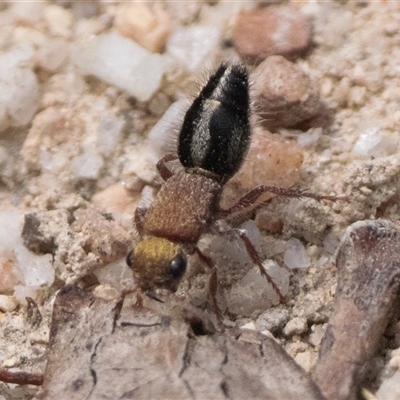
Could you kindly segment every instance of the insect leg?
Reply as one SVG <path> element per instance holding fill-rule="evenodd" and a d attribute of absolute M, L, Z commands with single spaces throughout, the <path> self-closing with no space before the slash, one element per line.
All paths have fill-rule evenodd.
<path fill-rule="evenodd" d="M 135 211 L 134 218 L 135 225 L 138 233 L 139 233 L 140 236 L 142 236 L 144 227 L 144 217 L 147 211 L 147 208 L 137 207 Z"/>
<path fill-rule="evenodd" d="M 217 270 L 215 264 L 212 259 L 203 253 L 196 247 L 196 252 L 201 260 L 211 269 L 211 274 L 209 280 L 209 293 L 212 303 L 214 311 L 220 321 L 222 321 L 222 313 L 218 305 L 216 296 L 218 291 L 218 279 Z"/>
<path fill-rule="evenodd" d="M 137 207 L 135 211 L 134 218 L 135 226 L 137 231 L 141 238 L 143 236 L 144 228 L 144 217 L 147 211 L 147 208 L 143 208 Z M 132 267 L 133 263 L 133 249 L 128 252 L 128 253 L 126 257 L 126 262 L 129 267 Z"/>
<path fill-rule="evenodd" d="M 43 384 L 44 376 L 43 374 L 32 373 L 19 371 L 13 372 L 9 371 L 5 369 L 0 369 L 0 382 L 11 383 L 21 385 L 33 385 L 40 386 Z"/>
<path fill-rule="evenodd" d="M 171 153 L 167 154 L 158 161 L 156 166 L 158 171 L 160 175 L 165 181 L 169 179 L 175 173 L 167 166 L 167 162 L 177 160 L 179 155 Z"/>
<path fill-rule="evenodd" d="M 135 305 L 138 307 L 142 307 L 143 305 L 143 300 L 141 295 L 140 292 L 136 286 L 135 287 L 128 289 L 123 290 L 121 294 L 120 298 L 115 305 L 114 309 L 113 326 L 112 332 L 114 332 L 122 310 L 125 300 L 126 296 L 136 292 L 137 297 Z"/>
<path fill-rule="evenodd" d="M 266 272 L 263 266 L 262 262 L 256 249 L 248 237 L 245 231 L 241 229 L 231 229 L 226 231 L 218 230 L 219 235 L 227 237 L 228 239 L 232 239 L 235 234 L 242 240 L 245 245 L 247 252 L 254 264 L 256 264 L 259 268 L 261 275 L 263 275 L 271 285 L 274 290 L 278 295 L 281 301 L 283 301 L 284 297 L 281 292 L 279 288 L 273 280 L 271 276 Z"/>
<path fill-rule="evenodd" d="M 262 262 L 256 249 L 246 234 L 244 230 L 238 229 L 232 229 L 232 231 L 238 234 L 238 235 L 244 243 L 248 254 L 254 263 L 259 267 L 261 273 L 267 280 L 271 285 L 276 293 L 279 295 L 280 301 L 284 301 L 284 297 L 281 292 L 279 288 L 268 273 L 265 270 L 262 264 Z"/>
<path fill-rule="evenodd" d="M 304 190 L 301 190 L 293 188 L 283 188 L 272 186 L 260 185 L 251 190 L 238 200 L 238 202 L 228 209 L 224 210 L 219 210 L 217 219 L 221 219 L 231 217 L 231 216 L 245 212 L 254 205 L 258 198 L 262 195 L 267 192 L 281 196 L 295 198 L 312 198 L 318 201 L 325 200 L 333 201 L 334 202 L 338 200 L 347 200 L 347 197 L 342 197 L 326 195 L 322 195 Z M 262 203 L 263 206 L 267 201 Z"/>

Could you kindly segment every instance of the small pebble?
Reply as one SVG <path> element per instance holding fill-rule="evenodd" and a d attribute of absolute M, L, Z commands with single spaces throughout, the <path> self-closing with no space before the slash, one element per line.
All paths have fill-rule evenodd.
<path fill-rule="evenodd" d="M 36 115 L 30 128 L 27 136 L 22 147 L 21 152 L 25 168 L 31 171 L 39 171 L 43 168 L 49 168 L 52 163 L 43 156 L 46 152 L 50 157 L 52 149 L 56 148 L 60 151 L 59 146 L 63 143 L 73 140 L 77 140 L 74 129 L 71 123 L 72 116 L 70 112 L 54 107 L 49 107 Z"/>
<path fill-rule="evenodd" d="M 321 296 L 312 294 L 313 293 L 307 293 L 304 297 L 301 303 L 295 305 L 293 309 L 293 315 L 306 318 L 309 323 L 319 324 L 326 321 L 328 318 L 328 308 L 324 300 Z"/>
<path fill-rule="evenodd" d="M 110 295 L 114 296 L 114 292 L 111 289 L 121 292 L 125 289 L 129 289 L 134 286 L 134 282 L 133 275 L 131 270 L 126 263 L 125 257 L 124 257 L 114 262 L 110 263 L 103 267 L 97 269 L 93 271 L 100 284 L 98 296 L 103 297 Z"/>
<path fill-rule="evenodd" d="M 228 185 L 224 189 L 221 201 L 221 207 L 228 207 L 237 201 L 239 197 L 255 187 L 262 184 L 271 186 L 288 187 L 295 185 L 299 180 L 299 168 L 303 161 L 303 150 L 295 141 L 283 138 L 279 135 L 275 134 L 257 126 L 254 130 L 249 150 L 244 164 L 237 174 L 230 180 Z M 257 203 L 260 203 L 273 196 L 269 192 L 258 198 Z"/>
<path fill-rule="evenodd" d="M 28 24 L 32 24 L 37 22 L 41 17 L 43 13 L 46 3 L 42 2 L 11 2 L 8 6 L 10 7 L 10 11 L 16 20 Z"/>
<path fill-rule="evenodd" d="M 260 345 L 262 344 L 263 337 L 262 336 L 259 332 L 253 329 L 242 329 L 241 334 L 238 339 L 238 340 L 242 342 L 253 343 Z"/>
<path fill-rule="evenodd" d="M 248 323 L 247 323 L 241 326 L 240 329 L 243 329 L 256 330 L 256 326 L 255 326 L 254 322 L 250 322 Z"/>
<path fill-rule="evenodd" d="M 4 258 L 0 256 L 0 293 L 12 293 L 15 285 L 19 283 L 17 276 L 16 276 L 12 267 L 13 263 L 10 259 Z"/>
<path fill-rule="evenodd" d="M 140 193 L 136 193 L 136 196 L 131 194 L 123 185 L 119 184 L 115 184 L 108 187 L 102 191 L 94 194 L 91 200 L 95 204 L 108 212 L 113 213 L 123 213 L 125 212 L 133 214 L 140 199 Z"/>
<path fill-rule="evenodd" d="M 283 219 L 281 215 L 274 210 L 269 209 L 265 208 L 258 211 L 257 212 L 255 221 L 260 230 L 267 232 L 271 234 L 281 234 L 283 227 Z"/>
<path fill-rule="evenodd" d="M 18 304 L 18 302 L 12 296 L 0 295 L 0 310 L 3 312 L 10 312 L 14 311 Z"/>
<path fill-rule="evenodd" d="M 57 39 L 46 40 L 45 44 L 38 49 L 37 56 L 37 60 L 41 67 L 49 71 L 54 72 L 61 68 L 67 60 L 69 56 L 69 43 L 65 39 L 61 38 L 55 38 Z"/>
<path fill-rule="evenodd" d="M 299 317 L 295 317 L 287 323 L 283 331 L 284 335 L 290 337 L 296 335 L 300 335 L 304 333 L 308 330 L 307 320 L 304 318 Z"/>
<path fill-rule="evenodd" d="M 18 360 L 14 357 L 11 357 L 4 359 L 3 363 L 3 367 L 9 368 L 14 367 L 18 365 L 19 365 Z"/>
<path fill-rule="evenodd" d="M 291 269 L 306 268 L 310 267 L 310 260 L 308 256 L 305 248 L 301 241 L 295 238 L 291 238 L 287 244 L 287 248 L 284 254 L 284 262 L 287 267 Z"/>
<path fill-rule="evenodd" d="M 226 297 L 227 305 L 230 312 L 236 314 L 249 317 L 254 313 L 268 308 L 279 303 L 279 299 L 277 294 L 265 278 L 261 276 L 258 268 L 252 268 L 243 278 L 230 287 Z"/>
<path fill-rule="evenodd" d="M 290 317 L 289 311 L 286 309 L 272 308 L 265 311 L 257 318 L 256 323 L 256 328 L 261 331 L 266 330 L 273 333 L 281 330 L 288 321 Z"/>
<path fill-rule="evenodd" d="M 18 304 L 27 305 L 26 297 L 29 297 L 33 299 L 36 299 L 37 294 L 39 290 L 39 287 L 32 286 L 16 285 L 14 289 L 13 297 L 20 303 Z"/>
<path fill-rule="evenodd" d="M 325 332 L 325 328 L 327 328 L 320 324 L 316 325 L 312 325 L 311 328 L 311 333 L 308 340 L 310 344 L 314 347 L 318 346 L 321 342 L 323 336 Z"/>
<path fill-rule="evenodd" d="M 332 232 L 327 235 L 323 241 L 323 249 L 324 253 L 330 254 L 334 254 L 336 251 L 340 243 L 340 238 Z"/>
<path fill-rule="evenodd" d="M 22 126 L 28 124 L 32 119 L 38 107 L 39 95 L 39 84 L 36 76 L 32 69 L 31 60 L 33 56 L 34 49 L 29 43 L 23 43 L 18 46 L 14 47 L 7 51 L 1 53 L 0 58 L 0 68 L 1 72 L 0 81 L 0 132 L 9 126 Z"/>
<path fill-rule="evenodd" d="M 101 7 L 101 4 L 98 2 L 74 2 L 70 4 L 74 18 L 75 21 L 83 19 L 90 19 L 94 20 L 98 14 Z"/>
<path fill-rule="evenodd" d="M 281 56 L 270 56 L 257 67 L 253 73 L 255 80 L 254 92 L 258 113 L 263 119 L 263 125 L 270 129 L 275 129 L 278 127 L 292 127 L 317 116 L 321 110 L 320 100 L 317 88 L 312 82 L 308 75 L 297 65 Z"/>
<path fill-rule="evenodd" d="M 133 40 L 150 52 L 155 53 L 161 52 L 171 31 L 171 27 L 169 14 L 163 9 L 160 3 L 155 3 L 151 8 L 147 5 L 139 3 L 123 3 L 118 6 L 114 23 L 118 31 L 124 36 Z"/>
<path fill-rule="evenodd" d="M 40 51 L 41 47 L 47 45 L 53 39 L 49 39 L 44 33 L 32 27 L 20 26 L 15 29 L 15 37 L 18 43 L 28 43 L 36 48 Z"/>
<path fill-rule="evenodd" d="M 71 29 L 73 21 L 73 17 L 71 12 L 67 9 L 61 6 L 55 5 L 46 5 L 43 15 L 45 20 L 52 35 L 57 36 L 62 36 L 68 38 L 71 36 Z"/>
<path fill-rule="evenodd" d="M 399 371 L 400 369 L 400 348 L 397 348 L 389 353 L 390 355 L 389 367 L 398 369 Z"/>
<path fill-rule="evenodd" d="M 158 54 L 152 54 L 134 42 L 120 35 L 116 32 L 107 33 L 78 42 L 74 43 L 72 54 L 72 60 L 81 70 L 84 75 L 93 75 L 125 91 L 140 101 L 147 101 L 156 92 L 160 85 L 167 67 L 165 58 Z M 113 59 L 113 63 L 109 62 Z"/>
<path fill-rule="evenodd" d="M 14 247 L 16 243 L 20 240 L 21 219 L 22 215 L 20 211 L 12 206 L 7 209 L 0 211 L 0 252 L 3 257 L 7 257 L 11 255 Z"/>
<path fill-rule="evenodd" d="M 167 43 L 167 53 L 170 55 L 180 63 L 184 65 L 188 70 L 193 72 L 212 68 L 212 59 L 214 58 L 220 37 L 220 30 L 214 26 L 191 25 L 193 26 L 183 27 L 175 29 Z"/>
<path fill-rule="evenodd" d="M 388 132 L 376 125 L 369 125 L 362 131 L 351 152 L 354 157 L 360 159 L 367 159 L 387 156 L 393 154 L 397 151 L 399 143 L 399 138 L 395 135 Z"/>
<path fill-rule="evenodd" d="M 108 301 L 112 301 L 121 297 L 121 296 L 120 292 L 110 285 L 106 284 L 106 285 L 99 284 L 101 285 L 96 286 L 93 292 L 94 295 Z"/>
<path fill-rule="evenodd" d="M 400 397 L 400 384 L 399 386 L 400 379 L 400 371 L 396 371 L 390 378 L 386 378 L 380 387 L 376 394 L 377 396 L 377 400 L 398 400 Z"/>
<path fill-rule="evenodd" d="M 55 278 L 55 271 L 53 265 L 53 255 L 51 254 L 37 255 L 27 249 L 22 243 L 17 243 L 14 249 L 17 261 L 13 266 L 13 268 L 20 281 L 26 286 L 31 287 L 37 287 L 43 285 L 51 286 Z"/>
<path fill-rule="evenodd" d="M 155 167 L 155 165 L 158 159 L 155 149 L 145 145 L 140 147 L 140 151 L 139 149 L 133 154 L 128 156 L 125 162 L 123 169 L 123 175 L 124 181 L 130 181 L 134 177 L 138 178 L 143 182 L 149 184 L 153 182 L 159 175 Z"/>
<path fill-rule="evenodd" d="M 293 341 L 288 343 L 287 343 L 286 347 L 285 345 L 286 351 L 294 358 L 298 354 L 306 351 L 310 348 L 309 347 L 305 342 L 301 341 Z"/>
<path fill-rule="evenodd" d="M 75 22 L 75 29 L 74 36 L 78 39 L 82 38 L 83 39 L 87 38 L 88 36 L 100 34 L 104 29 L 105 28 L 104 24 L 108 22 L 98 19 L 81 19 Z"/>
<path fill-rule="evenodd" d="M 180 26 L 188 26 L 194 23 L 198 20 L 200 12 L 204 11 L 203 3 L 196 1 L 190 1 L 180 2 L 172 1 L 167 3 L 168 5 L 168 9 L 170 14 Z"/>
<path fill-rule="evenodd" d="M 104 165 L 104 159 L 98 154 L 94 151 L 90 151 L 92 152 L 87 152 L 81 155 L 76 157 L 72 160 L 71 167 L 71 171 L 76 179 L 83 179 L 94 180 L 98 178 Z"/>
<path fill-rule="evenodd" d="M 308 351 L 304 351 L 306 352 L 301 352 L 297 354 L 294 358 L 294 359 L 298 365 L 304 369 L 305 371 L 309 372 L 315 363 L 315 357 L 314 359 L 314 363 L 312 361 L 312 356 L 310 352 Z"/>
<path fill-rule="evenodd" d="M 102 118 L 99 122 L 97 135 L 97 145 L 100 152 L 104 157 L 109 157 L 115 151 L 116 147 L 120 142 L 122 137 L 125 126 L 125 120 L 121 117 L 113 117 L 107 116 Z"/>
<path fill-rule="evenodd" d="M 237 51 L 243 58 L 260 61 L 271 55 L 282 55 L 291 60 L 294 60 L 304 55 L 309 49 L 312 43 L 312 26 L 309 18 L 292 7 L 282 6 L 271 6 L 263 8 L 257 8 L 239 13 L 236 19 L 234 27 L 232 40 Z"/>
<path fill-rule="evenodd" d="M 318 257 L 320 253 L 320 248 L 316 245 L 310 245 L 306 250 L 308 257 L 313 258 L 318 258 Z"/>
<path fill-rule="evenodd" d="M 317 127 L 319 128 L 312 128 L 305 132 L 297 136 L 297 142 L 300 146 L 305 147 L 310 147 L 318 143 L 318 141 L 321 137 L 323 133 L 323 131 L 321 127 Z"/>
<path fill-rule="evenodd" d="M 74 212 L 75 221 L 71 224 L 71 228 L 77 235 L 76 239 L 81 241 L 84 236 L 85 240 L 82 244 L 85 248 L 85 252 L 94 254 L 98 260 L 96 267 L 98 268 L 125 257 L 131 244 L 131 236 L 116 222 L 108 219 L 93 209 L 84 209 L 80 208 Z M 74 265 L 75 274 L 77 272 Z"/>

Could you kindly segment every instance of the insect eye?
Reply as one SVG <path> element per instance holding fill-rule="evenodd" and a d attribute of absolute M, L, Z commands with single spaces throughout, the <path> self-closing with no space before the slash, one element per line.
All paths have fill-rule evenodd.
<path fill-rule="evenodd" d="M 130 267 L 134 266 L 133 265 L 133 250 L 132 250 L 127 254 L 126 261 L 127 265 Z"/>
<path fill-rule="evenodd" d="M 174 257 L 170 263 L 169 269 L 171 274 L 176 278 L 180 277 L 185 273 L 187 265 L 187 261 L 185 257 L 183 255 L 179 254 L 178 255 Z"/>

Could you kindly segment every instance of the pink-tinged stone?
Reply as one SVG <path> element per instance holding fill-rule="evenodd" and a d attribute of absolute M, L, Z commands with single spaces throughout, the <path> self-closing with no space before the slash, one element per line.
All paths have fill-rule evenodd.
<path fill-rule="evenodd" d="M 317 117 L 323 109 L 320 100 L 319 94 L 317 88 L 306 73 L 297 65 L 281 56 L 270 56 L 265 60 L 255 69 L 253 74 L 254 80 L 253 93 L 255 100 L 257 114 L 263 119 L 262 123 L 269 129 L 274 129 L 278 127 L 293 127 Z"/>
<path fill-rule="evenodd" d="M 24 164 L 29 172 L 37 172 L 42 170 L 41 156 L 45 151 L 51 153 L 56 151 L 60 153 L 60 146 L 68 143 L 76 143 L 82 133 L 81 127 L 74 123 L 72 110 L 62 109 L 55 107 L 49 107 L 36 115 L 22 148 L 22 156 Z"/>
<path fill-rule="evenodd" d="M 157 3 L 150 7 L 144 4 L 136 3 L 124 3 L 119 5 L 114 23 L 116 28 L 122 35 L 131 39 L 152 53 L 158 53 L 162 51 L 169 36 L 171 31 L 170 17 L 168 13 L 163 9 L 161 5 Z"/>
<path fill-rule="evenodd" d="M 12 266 L 13 261 L 0 255 L 0 294 L 9 294 L 13 292 L 15 285 L 19 284 L 19 280 L 14 273 Z"/>
<path fill-rule="evenodd" d="M 110 212 L 129 213 L 133 215 L 136 208 L 140 199 L 140 193 L 135 194 L 128 191 L 124 186 L 119 184 L 115 184 L 108 187 L 102 191 L 95 194 L 92 198 L 92 202 L 96 205 Z"/>
<path fill-rule="evenodd" d="M 247 11 L 243 11 L 237 16 L 232 33 L 232 38 L 234 46 L 241 57 L 255 61 L 261 61 L 270 55 L 282 55 L 291 61 L 305 55 L 310 48 L 312 43 L 312 25 L 310 19 L 292 7 L 282 6 L 272 6 L 264 8 L 257 8 Z"/>
<path fill-rule="evenodd" d="M 239 171 L 228 183 L 223 192 L 221 202 L 223 208 L 231 206 L 243 195 L 255 187 L 262 184 L 271 186 L 290 187 L 299 182 L 299 168 L 303 161 L 303 152 L 300 146 L 296 142 L 284 138 L 277 134 L 273 134 L 259 127 L 254 130 L 250 147 L 245 161 L 242 167 Z M 267 193 L 260 197 L 257 203 L 263 202 L 274 195 Z"/>

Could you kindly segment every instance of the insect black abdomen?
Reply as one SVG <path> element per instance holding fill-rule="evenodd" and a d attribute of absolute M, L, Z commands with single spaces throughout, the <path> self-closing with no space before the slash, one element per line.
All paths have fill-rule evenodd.
<path fill-rule="evenodd" d="M 246 67 L 240 64 L 229 66 L 223 64 L 211 77 L 191 106 L 185 116 L 179 137 L 178 150 L 179 159 L 184 167 L 189 168 L 198 167 L 215 173 L 219 178 L 219 182 L 225 182 L 236 173 L 242 164 L 250 143 L 250 126 L 249 121 L 250 109 L 248 75 Z"/>

